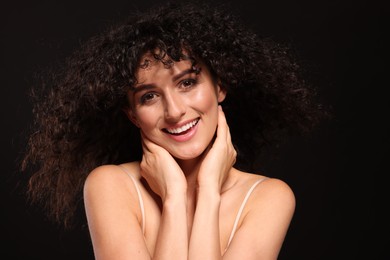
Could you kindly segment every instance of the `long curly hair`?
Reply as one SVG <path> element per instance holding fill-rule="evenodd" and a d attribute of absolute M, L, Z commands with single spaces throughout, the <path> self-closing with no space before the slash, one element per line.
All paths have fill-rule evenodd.
<path fill-rule="evenodd" d="M 31 172 L 28 188 L 31 201 L 42 203 L 47 210 L 49 216 L 66 227 L 70 227 L 82 199 L 82 187 L 89 172 L 97 166 L 105 164 L 118 164 L 142 159 L 139 130 L 130 122 L 123 111 L 127 104 L 126 95 L 136 82 L 135 73 L 140 65 L 141 57 L 148 52 L 155 52 L 155 59 L 177 61 L 190 57 L 194 62 L 202 61 L 227 92 L 227 97 L 222 104 L 231 130 L 233 142 L 239 152 L 236 167 L 249 171 L 255 158 L 263 146 L 292 130 L 306 130 L 311 128 L 318 120 L 322 108 L 314 101 L 315 93 L 301 77 L 299 67 L 292 57 L 289 49 L 268 39 L 262 39 L 242 24 L 239 19 L 222 8 L 214 9 L 204 4 L 181 4 L 169 3 L 144 13 L 134 14 L 123 23 L 110 27 L 103 33 L 88 40 L 64 62 L 60 69 L 32 91 L 34 122 L 21 169 Z"/>

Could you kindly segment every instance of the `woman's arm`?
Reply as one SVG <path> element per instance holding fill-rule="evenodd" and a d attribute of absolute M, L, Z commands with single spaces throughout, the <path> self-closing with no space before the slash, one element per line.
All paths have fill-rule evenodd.
<path fill-rule="evenodd" d="M 221 255 L 220 244 L 219 216 L 220 202 L 221 198 L 219 192 L 216 192 L 210 189 L 204 189 L 200 187 L 198 194 L 198 198 L 190 240 L 189 251 L 189 255 L 188 259 L 193 260 L 197 259 L 202 260 L 211 260 L 222 259 Z"/>
<path fill-rule="evenodd" d="M 200 166 L 198 176 L 198 191 L 197 202 L 193 225 L 190 239 L 189 254 L 189 259 L 193 260 L 197 259 L 201 260 L 210 259 L 222 259 L 220 244 L 219 215 L 221 199 L 221 189 L 236 159 L 236 152 L 231 141 L 230 131 L 226 122 L 226 119 L 221 107 L 219 105 L 218 118 L 218 126 L 215 141 L 205 154 L 204 158 Z"/>
<path fill-rule="evenodd" d="M 293 215 L 295 208 L 295 198 L 293 192 L 287 184 L 280 180 L 271 178 L 264 181 L 254 189 L 245 207 L 236 232 L 229 246 L 223 255 L 221 254 L 219 232 L 218 213 L 219 207 L 216 202 L 218 197 L 206 192 L 199 191 L 199 197 L 190 244 L 190 259 L 215 259 L 234 260 L 238 259 L 253 260 L 276 260 L 280 251 Z"/>
<path fill-rule="evenodd" d="M 150 252 L 146 244 L 142 228 L 142 216 L 140 211 L 138 195 L 132 182 L 126 174 L 119 167 L 111 165 L 99 167 L 90 173 L 84 185 L 84 200 L 89 229 L 93 245 L 96 260 L 113 259 L 187 259 L 188 249 L 188 243 L 185 195 L 178 196 L 177 193 L 166 196 L 163 203 L 162 213 L 157 240 L 154 248 L 154 252 Z"/>
<path fill-rule="evenodd" d="M 142 220 L 137 193 L 134 185 L 125 172 L 117 166 L 111 165 L 98 167 L 89 174 L 84 186 L 84 200 L 87 219 L 95 256 L 96 260 L 115 259 L 128 259 L 135 256 L 138 259 L 151 259 L 151 255 L 149 252 L 144 239 L 141 226 Z"/>
<path fill-rule="evenodd" d="M 277 259 L 281 247 L 293 215 L 295 207 L 295 197 L 289 186 L 282 181 L 275 179 L 267 179 L 253 191 L 245 207 L 236 232 L 229 246 L 223 255 L 221 255 L 219 221 L 219 210 L 221 199 L 221 188 L 224 181 L 235 160 L 236 153 L 231 143 L 229 130 L 223 112 L 220 110 L 216 140 L 206 155 L 199 170 L 198 181 L 198 197 L 189 247 L 189 259 L 230 259 L 234 260 L 239 259 L 251 260 L 268 259 Z"/>
<path fill-rule="evenodd" d="M 290 187 L 283 181 L 271 178 L 264 181 L 255 188 L 248 201 L 243 212 L 242 219 L 232 241 L 223 257 L 224 260 L 246 259 L 249 260 L 276 260 L 280 251 L 294 213 L 295 207 L 295 197 Z"/>
<path fill-rule="evenodd" d="M 162 205 L 162 212 L 158 235 L 155 249 L 153 255 L 153 259 L 165 259 L 169 260 L 176 259 L 187 259 L 188 253 L 188 236 L 187 213 L 187 184 L 186 179 L 181 169 L 174 159 L 166 150 L 152 142 L 142 135 L 143 145 L 143 158 L 140 166 L 141 174 L 146 180 L 153 191 L 161 197 Z"/>
<path fill-rule="evenodd" d="M 176 259 L 187 259 L 188 251 L 188 240 L 186 206 L 186 197 L 184 193 L 182 196 L 173 196 L 164 200 L 163 205 L 161 220 L 157 240 L 156 246 L 153 259 L 165 259 L 169 260 Z"/>

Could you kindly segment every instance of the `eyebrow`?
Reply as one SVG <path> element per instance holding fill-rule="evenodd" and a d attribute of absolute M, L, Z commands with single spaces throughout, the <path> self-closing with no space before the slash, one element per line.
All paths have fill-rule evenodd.
<path fill-rule="evenodd" d="M 155 85 L 153 84 L 140 84 L 130 90 L 132 90 L 133 91 L 133 95 L 141 91 L 153 89 L 155 88 Z M 173 81 L 175 81 L 179 79 L 187 74 L 195 73 L 199 70 L 197 70 L 193 68 L 189 68 L 189 69 L 184 70 L 178 74 L 174 76 L 173 77 Z"/>
<path fill-rule="evenodd" d="M 133 91 L 133 97 L 136 93 L 146 90 L 154 89 L 155 87 L 155 85 L 153 84 L 141 84 L 136 87 L 131 88 L 132 93 Z"/>
<path fill-rule="evenodd" d="M 185 70 L 181 72 L 173 77 L 173 81 L 175 81 L 187 74 L 190 74 L 196 72 L 196 70 L 192 67 L 190 68 Z"/>

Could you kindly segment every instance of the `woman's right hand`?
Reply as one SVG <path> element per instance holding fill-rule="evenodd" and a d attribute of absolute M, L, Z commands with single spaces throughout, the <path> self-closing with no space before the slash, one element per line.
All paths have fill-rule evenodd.
<path fill-rule="evenodd" d="M 170 196 L 173 196 L 177 194 L 181 195 L 186 194 L 187 184 L 184 174 L 178 164 L 167 150 L 160 146 L 154 143 L 141 133 L 143 150 L 143 156 L 140 165 L 141 174 L 155 193 L 159 195 L 163 202 Z"/>

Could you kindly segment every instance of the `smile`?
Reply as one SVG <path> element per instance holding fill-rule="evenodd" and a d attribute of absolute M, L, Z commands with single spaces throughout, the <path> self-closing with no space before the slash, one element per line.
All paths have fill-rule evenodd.
<path fill-rule="evenodd" d="M 186 124 L 180 127 L 176 128 L 168 128 L 162 129 L 166 132 L 170 134 L 177 135 L 183 134 L 187 132 L 187 131 L 193 127 L 199 122 L 199 118 L 198 118 L 194 120 L 193 121 Z"/>

